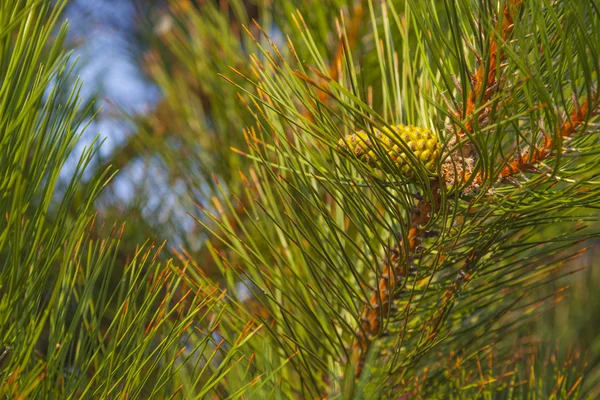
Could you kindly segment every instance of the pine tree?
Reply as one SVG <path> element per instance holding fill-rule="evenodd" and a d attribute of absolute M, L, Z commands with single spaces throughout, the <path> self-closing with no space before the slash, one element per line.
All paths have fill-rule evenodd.
<path fill-rule="evenodd" d="M 508 368 L 519 332 L 539 310 L 551 305 L 553 299 L 535 291 L 558 272 L 563 260 L 581 252 L 577 244 L 598 234 L 592 229 L 581 229 L 598 204 L 595 118 L 598 112 L 598 13 L 594 2 L 506 2 L 448 2 L 441 5 L 419 2 L 366 4 L 370 29 L 361 30 L 361 4 L 349 19 L 343 13 L 336 26 L 341 50 L 328 63 L 301 12 L 293 14 L 299 33 L 286 38 L 285 45 L 276 45 L 267 28 L 254 24 L 259 33 L 250 31 L 260 52 L 252 59 L 252 73 L 234 71 L 224 76 L 238 87 L 257 122 L 246 129 L 247 150 L 238 150 L 252 161 L 244 195 L 223 193 L 220 217 L 205 211 L 218 227 L 199 221 L 231 251 L 214 253 L 228 282 L 245 281 L 253 299 L 260 298 L 261 320 L 292 368 L 280 385 L 285 396 L 312 397 L 337 393 L 370 398 L 480 396 L 482 376 L 477 373 L 483 356 Z M 494 388 L 513 397 L 516 371 L 506 382 L 496 376 Z M 575 378 L 559 390 L 562 396 L 573 395 L 580 384 Z M 441 157 L 433 156 L 438 142 L 443 143 Z M 240 228 L 233 230 L 229 216 L 234 216 Z M 448 371 L 456 362 L 457 376 Z"/>
<path fill-rule="evenodd" d="M 563 296 L 564 264 L 582 255 L 598 236 L 600 72 L 600 6 L 596 0 L 401 1 L 267 2 L 171 0 L 166 8 L 151 9 L 139 29 L 152 48 L 140 62 L 165 95 L 152 114 L 132 118 L 138 130 L 106 163 L 94 163 L 96 142 L 77 155 L 75 147 L 88 122 L 65 43 L 66 23 L 60 24 L 64 1 L 7 0 L 0 5 L 0 122 L 2 183 L 0 239 L 0 393 L 8 398 L 530 398 L 594 397 L 599 384 L 593 363 L 579 353 L 545 356 L 547 347 L 533 336 L 530 325 Z M 151 176 L 145 186 L 172 188 L 171 208 L 188 211 L 198 223 L 192 229 L 174 212 L 161 227 L 157 222 L 167 199 L 158 199 L 157 213 L 139 209 L 146 227 L 114 224 L 104 190 L 117 170 L 140 160 L 166 174 L 166 184 Z M 72 158 L 78 159 L 74 169 L 65 167 Z M 143 235 L 161 239 L 136 242 Z"/>

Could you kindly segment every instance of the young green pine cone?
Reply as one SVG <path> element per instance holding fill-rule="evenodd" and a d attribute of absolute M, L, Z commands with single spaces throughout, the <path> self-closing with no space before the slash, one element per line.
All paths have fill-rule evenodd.
<path fill-rule="evenodd" d="M 361 131 L 346 136 L 338 142 L 340 146 L 352 152 L 357 158 L 373 167 L 392 174 L 395 170 L 391 168 L 390 161 L 394 163 L 408 179 L 414 177 L 413 171 L 409 165 L 411 161 L 407 156 L 404 147 L 399 146 L 400 138 L 404 141 L 414 157 L 422 163 L 426 170 L 435 175 L 436 165 L 441 154 L 442 146 L 435 133 L 428 129 L 401 125 L 395 125 L 392 132 L 386 127 L 383 132 L 375 129 L 374 135 Z M 389 155 L 390 160 L 382 161 L 380 156 L 383 151 Z M 379 147 L 374 144 L 375 139 Z"/>

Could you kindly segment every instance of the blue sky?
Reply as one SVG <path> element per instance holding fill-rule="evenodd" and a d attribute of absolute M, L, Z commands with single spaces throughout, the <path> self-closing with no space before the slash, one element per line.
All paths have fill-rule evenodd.
<path fill-rule="evenodd" d="M 135 11 L 129 0 L 101 0 L 97 1 L 83 0 L 75 0 L 70 3 L 66 13 L 70 25 L 68 46 L 74 45 L 74 57 L 78 58 L 78 66 L 77 73 L 83 80 L 82 94 L 83 98 L 89 98 L 95 94 L 99 94 L 99 104 L 102 110 L 87 129 L 78 147 L 78 152 L 99 134 L 104 141 L 99 154 L 105 157 L 130 134 L 131 128 L 123 117 L 122 112 L 133 113 L 147 113 L 160 97 L 160 91 L 146 79 L 134 57 L 135 53 L 131 47 L 134 24 Z M 125 172 L 115 183 L 116 194 L 125 202 L 133 197 L 133 188 L 127 180 L 139 178 L 140 171 L 133 166 L 130 170 Z"/>

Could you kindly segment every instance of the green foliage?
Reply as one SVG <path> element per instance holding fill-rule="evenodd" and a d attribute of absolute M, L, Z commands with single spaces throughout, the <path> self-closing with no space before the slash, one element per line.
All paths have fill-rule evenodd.
<path fill-rule="evenodd" d="M 597 110 L 599 16 L 593 2 L 576 3 L 501 2 L 499 9 L 491 3 L 454 2 L 435 8 L 431 2 L 408 2 L 402 14 L 392 2 L 368 5 L 372 24 L 367 38 L 353 49 L 342 22 L 340 41 L 346 44 L 335 78 L 300 14 L 295 14 L 302 40 L 288 40 L 287 49 L 256 43 L 260 55 L 253 58 L 253 75 L 238 74 L 255 88 L 238 85 L 257 121 L 246 133 L 249 159 L 254 163 L 244 195 L 223 205 L 225 215 L 234 215 L 241 206 L 246 216 L 235 232 L 227 218 L 213 217 L 219 229 L 204 224 L 232 252 L 219 256 L 227 282 L 245 281 L 267 311 L 265 320 L 283 355 L 299 354 L 290 361 L 293 371 L 282 387 L 304 398 L 324 393 L 365 396 L 369 398 L 393 397 L 420 387 L 412 378 L 427 369 L 427 398 L 447 396 L 469 384 L 447 382 L 446 367 L 435 361 L 452 353 L 462 355 L 464 370 L 476 370 L 477 350 L 498 341 L 498 360 L 509 360 L 511 342 L 504 338 L 517 336 L 534 315 L 552 305 L 554 297 L 537 289 L 558 277 L 564 261 L 580 251 L 577 244 L 598 234 L 584 225 L 596 221 L 600 195 L 598 184 L 597 133 L 584 129 Z M 356 130 L 389 129 L 398 123 L 428 127 L 438 132 L 446 144 L 446 159 L 439 168 L 454 171 L 454 178 L 432 183 L 424 166 L 414 159 L 411 166 L 417 181 L 409 182 L 381 145 L 374 140 L 372 150 L 390 174 L 376 174 L 357 157 L 337 154 L 337 141 Z M 382 264 L 397 263 L 410 270 L 397 287 L 383 286 L 392 279 Z M 356 342 L 369 342 L 370 357 L 356 383 Z M 366 68 L 353 53 L 376 50 L 378 68 Z M 418 207 L 434 203 L 434 214 L 420 223 Z M 309 59 L 297 57 L 298 47 L 309 50 Z M 513 11 L 514 24 L 498 29 Z M 364 82 L 379 81 L 381 86 L 364 90 Z M 415 230 L 424 238 L 413 244 Z M 415 205 L 414 192 L 425 198 Z M 390 135 L 401 147 L 409 144 Z M 431 17 L 441 14 L 449 19 L 444 21 Z"/>
<path fill-rule="evenodd" d="M 256 2 L 170 2 L 159 26 L 147 31 L 152 47 L 142 63 L 165 96 L 151 115 L 132 118 L 138 129 L 105 163 L 94 164 L 96 141 L 79 155 L 73 151 L 87 123 L 68 53 L 64 51 L 66 24 L 58 24 L 65 1 L 8 0 L 0 3 L 0 169 L 0 255 L 0 394 L 10 398 L 558 398 L 594 396 L 598 373 L 587 364 L 598 360 L 559 342 L 556 349 L 540 342 L 530 324 L 565 296 L 561 278 L 572 272 L 564 266 L 581 255 L 598 233 L 600 142 L 596 123 L 600 98 L 600 8 L 595 1 L 416 1 Z M 156 213 L 140 206 L 143 223 L 115 224 L 105 190 L 114 170 L 138 161 L 165 174 L 166 182 L 151 174 L 136 187 L 173 192 L 157 201 Z M 441 156 L 420 158 L 413 150 L 415 138 L 390 133 L 400 124 L 419 127 L 442 146 Z M 354 134 L 364 139 L 358 152 L 345 150 L 344 139 Z M 180 246 L 166 249 L 145 237 L 156 235 Z M 185 209 L 198 222 L 193 230 L 179 218 Z M 76 157 L 76 168 L 66 167 Z"/>
<path fill-rule="evenodd" d="M 219 392 L 219 381 L 244 357 L 236 350 L 252 333 L 223 347 L 211 333 L 222 314 L 229 312 L 218 289 L 207 285 L 192 292 L 184 283 L 184 275 L 170 262 L 162 263 L 157 259 L 161 249 L 149 244 L 141 246 L 128 262 L 116 259 L 123 228 L 95 229 L 94 202 L 108 178 L 107 172 L 88 184 L 82 201 L 75 201 L 82 184 L 82 177 L 97 149 L 93 144 L 81 153 L 74 169 L 64 168 L 84 128 L 78 116 L 80 83 L 69 88 L 69 56 L 62 48 L 67 28 L 66 22 L 56 28 L 64 2 L 4 1 L 0 6 L 1 27 L 0 116 L 1 145 L 0 253 L 2 257 L 0 273 L 0 394 L 7 398 L 102 398 L 125 397 L 169 398 L 186 386 L 186 392 L 200 397 L 211 391 Z M 68 174 L 69 185 L 60 192 L 57 184 L 63 174 Z"/>

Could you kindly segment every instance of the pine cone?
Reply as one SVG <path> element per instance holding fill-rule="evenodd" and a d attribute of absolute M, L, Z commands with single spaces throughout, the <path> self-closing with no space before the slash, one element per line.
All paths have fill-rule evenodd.
<path fill-rule="evenodd" d="M 394 173 L 395 169 L 390 165 L 390 161 L 394 163 L 408 179 L 414 177 L 413 170 L 409 165 L 411 161 L 399 143 L 404 142 L 414 157 L 422 163 L 426 170 L 432 174 L 436 174 L 436 166 L 441 153 L 442 146 L 435 133 L 428 129 L 401 125 L 396 125 L 391 132 L 387 127 L 383 131 L 375 130 L 374 134 L 368 134 L 364 131 L 360 131 L 340 139 L 339 144 L 342 148 L 352 152 L 358 159 L 373 167 L 388 173 Z M 381 152 L 386 152 L 391 159 L 384 161 L 380 159 Z M 376 140 L 379 148 L 372 142 Z"/>

